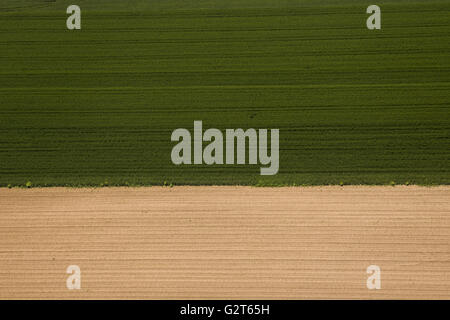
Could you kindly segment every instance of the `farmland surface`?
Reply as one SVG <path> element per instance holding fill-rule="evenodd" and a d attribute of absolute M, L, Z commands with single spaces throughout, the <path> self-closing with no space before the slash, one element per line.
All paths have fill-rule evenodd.
<path fill-rule="evenodd" d="M 269 188 L 234 186 L 177 186 L 173 188 L 154 187 L 126 188 L 43 188 L 2 190 L 0 197 L 0 299 L 302 299 L 450 299 L 450 187 L 386 186 L 337 186 Z M 66 290 L 67 275 L 66 270 L 69 265 L 77 265 L 81 270 L 81 290 Z M 381 271 L 381 290 L 367 290 L 367 268 L 371 265 L 378 265 Z"/>
<path fill-rule="evenodd" d="M 23 185 L 28 181 L 39 186 L 134 185 L 173 184 L 256 184 L 267 185 L 290 184 L 387 184 L 392 182 L 418 184 L 450 184 L 450 1 L 378 1 L 382 11 L 382 29 L 371 31 L 366 28 L 366 1 L 277 1 L 255 0 L 225 1 L 214 0 L 194 1 L 76 1 L 82 10 L 82 30 L 69 31 L 66 27 L 68 1 L 19 1 L 1 0 L 0 5 L 0 185 Z M 205 128 L 280 128 L 280 170 L 277 176 L 260 177 L 259 165 L 213 166 L 174 166 L 170 160 L 172 131 L 178 128 L 193 130 L 193 120 L 202 120 Z"/>

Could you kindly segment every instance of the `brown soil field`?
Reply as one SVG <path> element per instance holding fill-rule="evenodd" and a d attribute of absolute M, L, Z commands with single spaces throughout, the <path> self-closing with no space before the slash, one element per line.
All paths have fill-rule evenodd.
<path fill-rule="evenodd" d="M 0 189 L 0 299 L 6 299 L 325 299 L 450 299 L 450 186 L 430 187 L 407 186 L 387 187 L 346 186 L 341 187 L 269 188 L 241 187 L 173 187 L 77 189 L 63 188 L 23 189 Z M 68 290 L 66 267 L 77 264 L 81 269 L 81 290 Z M 381 267 L 381 290 L 369 290 L 366 286 L 368 265 Z"/>

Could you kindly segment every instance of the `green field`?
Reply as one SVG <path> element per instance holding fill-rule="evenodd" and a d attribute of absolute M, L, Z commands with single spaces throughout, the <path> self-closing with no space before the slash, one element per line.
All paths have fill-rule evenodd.
<path fill-rule="evenodd" d="M 36 186 L 64 185 L 81 186 L 106 184 L 110 185 L 201 184 L 319 185 L 324 184 L 388 184 L 392 182 L 418 184 L 450 184 L 450 1 L 377 1 L 382 11 L 382 29 L 370 31 L 366 27 L 368 1 L 359 0 L 323 1 L 216 0 L 52 1 L 0 0 L 0 186 L 18 186 L 30 181 Z M 177 128 L 193 129 L 193 120 L 203 120 L 204 128 L 280 128 L 280 170 L 276 176 L 259 176 L 260 165 L 207 165 L 174 166 L 171 161 L 171 132 Z M 66 30 L 66 7 L 73 2 L 82 8 L 82 30 Z"/>

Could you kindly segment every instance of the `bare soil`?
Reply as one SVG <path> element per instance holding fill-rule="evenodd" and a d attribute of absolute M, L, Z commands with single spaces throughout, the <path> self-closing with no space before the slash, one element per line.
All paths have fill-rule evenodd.
<path fill-rule="evenodd" d="M 450 299 L 450 186 L 432 187 L 405 186 L 391 187 L 349 187 L 267 188 L 241 187 L 174 187 L 78 189 L 62 188 L 28 189 L 0 189 L 0 299 L 46 298 L 51 299 L 273 299 L 394 299 Z M 81 290 L 68 290 L 66 286 L 66 267 L 77 264 L 81 269 Z M 381 268 L 381 290 L 368 290 L 366 267 L 374 264 Z"/>

